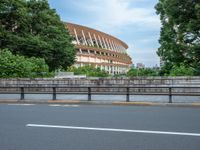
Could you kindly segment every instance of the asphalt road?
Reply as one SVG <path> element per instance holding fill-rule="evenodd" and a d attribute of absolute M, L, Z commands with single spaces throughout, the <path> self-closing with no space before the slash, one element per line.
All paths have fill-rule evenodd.
<path fill-rule="evenodd" d="M 184 107 L 176 107 L 130 106 L 125 106 L 85 105 L 49 105 L 45 104 L 35 105 L 16 105 L 0 104 L 0 149 L 5 150 L 200 150 L 200 108 Z M 42 127 L 38 127 L 35 125 L 43 125 Z"/>

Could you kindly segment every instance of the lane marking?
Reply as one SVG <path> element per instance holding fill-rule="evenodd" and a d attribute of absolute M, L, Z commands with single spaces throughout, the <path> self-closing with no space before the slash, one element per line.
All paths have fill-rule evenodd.
<path fill-rule="evenodd" d="M 47 106 L 58 107 L 62 105 L 57 104 L 51 104 Z"/>
<path fill-rule="evenodd" d="M 57 107 L 79 107 L 79 105 L 70 105 L 66 104 L 66 105 L 55 104 L 51 104 L 48 106 Z"/>
<path fill-rule="evenodd" d="M 47 128 L 56 128 L 67 129 L 84 130 L 102 131 L 105 131 L 120 132 L 137 133 L 141 133 L 154 134 L 158 134 L 171 135 L 175 135 L 192 136 L 196 136 L 200 137 L 200 133 L 195 133 L 179 132 L 171 132 L 159 131 L 143 130 L 136 130 L 122 129 L 106 128 L 100 128 L 86 127 L 70 126 L 66 126 L 50 125 L 34 124 L 29 124 L 25 125 L 28 127 L 32 127 Z"/>
<path fill-rule="evenodd" d="M 7 105 L 20 106 L 32 106 L 36 104 L 7 104 Z"/>
<path fill-rule="evenodd" d="M 68 105 L 62 105 L 62 107 L 79 107 L 79 105 L 70 105 L 66 104 Z"/>

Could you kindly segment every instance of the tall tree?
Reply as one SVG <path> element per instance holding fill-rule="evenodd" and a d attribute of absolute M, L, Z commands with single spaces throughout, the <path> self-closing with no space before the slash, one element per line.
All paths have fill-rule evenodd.
<path fill-rule="evenodd" d="M 0 23 L 1 27 L 0 31 L 0 35 L 1 43 L 0 48 L 8 48 L 15 54 L 19 54 L 31 57 L 33 56 L 36 57 L 44 58 L 50 69 L 50 71 L 56 70 L 60 67 L 66 68 L 74 63 L 75 53 L 74 47 L 71 43 L 71 38 L 68 32 L 63 23 L 60 19 L 55 10 L 50 8 L 47 0 L 1 0 L 0 5 Z"/>
<path fill-rule="evenodd" d="M 155 7 L 160 17 L 162 25 L 160 36 L 160 40 L 159 41 L 161 45 L 157 52 L 158 54 L 164 61 L 167 66 L 171 65 L 171 66 L 175 65 L 178 66 L 183 64 L 187 67 L 192 67 L 196 75 L 200 75 L 200 0 L 159 0 L 158 4 Z"/>

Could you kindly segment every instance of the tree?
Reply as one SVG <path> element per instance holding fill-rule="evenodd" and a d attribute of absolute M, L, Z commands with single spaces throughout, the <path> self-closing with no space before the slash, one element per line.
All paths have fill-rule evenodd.
<path fill-rule="evenodd" d="M 66 68 L 74 63 L 75 56 L 75 52 L 74 47 L 71 43 L 72 40 L 64 24 L 56 13 L 56 11 L 50 8 L 47 0 L 1 0 L 0 5 L 0 23 L 1 27 L 0 30 L 0 48 L 8 48 L 15 54 L 20 54 L 29 57 L 35 57 L 44 58 L 49 67 L 50 71 L 53 71 L 61 67 Z"/>
<path fill-rule="evenodd" d="M 45 62 L 45 60 L 41 58 L 37 58 L 33 57 L 29 58 L 23 57 L 25 56 L 13 55 L 9 50 L 5 49 L 0 49 L 0 77 L 6 78 L 17 77 L 44 77 L 49 75 L 48 68 L 48 67 Z"/>
<path fill-rule="evenodd" d="M 159 0 L 158 4 L 155 7 L 160 17 L 162 25 L 159 42 L 161 46 L 160 47 L 157 52 L 158 54 L 165 63 L 165 65 L 172 66 L 170 67 L 176 66 L 180 67 L 182 65 L 193 68 L 195 74 L 200 75 L 200 38 L 200 0 Z"/>
<path fill-rule="evenodd" d="M 193 75 L 193 71 L 192 68 L 185 67 L 184 65 L 179 65 L 181 66 L 173 66 L 170 72 L 170 76 L 192 76 Z"/>
<path fill-rule="evenodd" d="M 159 72 L 159 70 L 152 68 L 132 68 L 127 72 L 127 76 L 131 77 L 134 76 L 158 76 Z"/>

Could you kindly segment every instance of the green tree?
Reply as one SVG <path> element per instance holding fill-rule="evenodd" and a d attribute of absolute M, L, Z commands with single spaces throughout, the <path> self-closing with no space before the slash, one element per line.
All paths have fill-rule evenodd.
<path fill-rule="evenodd" d="M 172 63 L 169 62 L 165 62 L 165 65 L 161 67 L 159 74 L 161 76 L 168 76 L 169 75 L 172 68 L 173 67 Z"/>
<path fill-rule="evenodd" d="M 55 10 L 50 8 L 47 0 L 1 0 L 0 3 L 0 42 L 0 48 L 8 48 L 15 54 L 20 54 L 29 57 L 35 57 L 44 58 L 49 67 L 50 71 L 53 71 L 59 68 L 59 67 L 66 68 L 74 63 L 75 56 L 75 52 L 74 47 L 71 43 L 72 40 L 68 32 L 63 23 L 60 19 Z"/>
<path fill-rule="evenodd" d="M 168 67 L 171 66 L 170 70 L 174 66 L 178 66 L 183 65 L 186 67 L 193 68 L 195 74 L 200 75 L 200 38 L 200 0 L 159 0 L 158 4 L 155 7 L 160 17 L 162 25 L 159 42 L 161 46 L 158 50 L 158 54 Z"/>
<path fill-rule="evenodd" d="M 193 69 L 191 68 L 186 67 L 183 65 L 179 65 L 181 66 L 173 66 L 171 70 L 169 75 L 172 76 L 192 76 L 193 74 Z"/>
<path fill-rule="evenodd" d="M 158 69 L 150 68 L 139 68 L 141 69 L 137 68 L 132 68 L 127 72 L 127 76 L 129 77 L 136 76 L 158 76 L 159 74 L 159 70 Z"/>
<path fill-rule="evenodd" d="M 49 76 L 49 72 L 48 71 L 49 69 L 44 60 L 45 59 L 32 57 L 31 58 L 27 58 L 23 56 L 15 55 L 12 54 L 9 50 L 5 49 L 0 49 L 0 77 L 2 78 L 21 77 L 44 77 Z"/>

